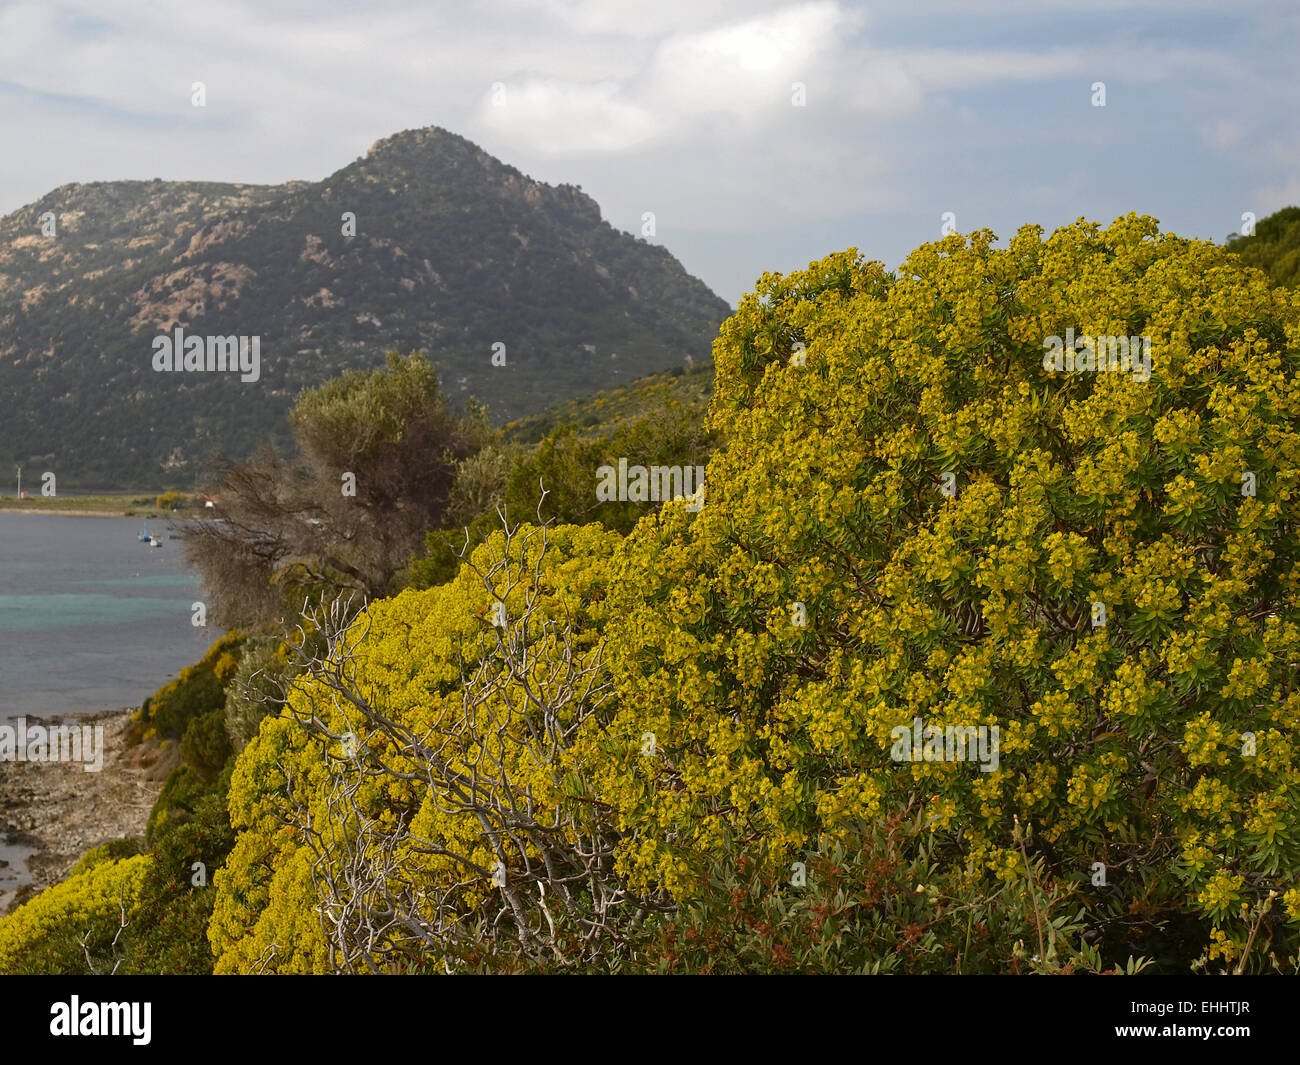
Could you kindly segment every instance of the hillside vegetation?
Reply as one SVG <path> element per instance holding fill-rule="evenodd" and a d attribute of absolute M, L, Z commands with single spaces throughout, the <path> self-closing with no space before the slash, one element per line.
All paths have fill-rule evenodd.
<path fill-rule="evenodd" d="M 1231 235 L 1228 240 L 1228 248 L 1240 256 L 1244 263 L 1264 270 L 1274 282 L 1295 288 L 1300 282 L 1300 208 L 1291 205 L 1257 222 L 1253 233 L 1248 236 Z"/>

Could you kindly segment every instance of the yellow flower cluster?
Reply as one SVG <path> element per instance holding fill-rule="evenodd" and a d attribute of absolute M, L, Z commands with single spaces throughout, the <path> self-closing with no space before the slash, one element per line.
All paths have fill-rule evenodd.
<path fill-rule="evenodd" d="M 111 922 L 115 927 L 123 905 L 130 914 L 138 899 L 145 874 L 152 860 L 148 855 L 137 855 L 129 858 L 102 860 L 88 865 L 84 863 L 67 879 L 45 890 L 7 916 L 0 917 L 0 974 L 7 974 L 47 937 L 54 933 L 72 930 L 76 935 L 85 932 L 92 923 Z"/>

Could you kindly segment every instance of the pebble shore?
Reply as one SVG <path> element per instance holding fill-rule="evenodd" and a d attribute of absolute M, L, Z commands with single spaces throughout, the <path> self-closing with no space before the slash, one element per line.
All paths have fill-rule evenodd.
<path fill-rule="evenodd" d="M 8 867 L 0 867 L 0 914 L 6 913 L 39 891 L 62 880 L 85 852 L 110 841 L 129 836 L 143 837 L 150 810 L 179 754 L 151 743 L 128 747 L 125 741 L 132 709 L 44 718 L 43 724 L 69 723 L 102 725 L 104 729 L 104 766 L 100 772 L 86 772 L 81 763 L 5 762 L 0 767 L 0 861 L 9 861 Z"/>

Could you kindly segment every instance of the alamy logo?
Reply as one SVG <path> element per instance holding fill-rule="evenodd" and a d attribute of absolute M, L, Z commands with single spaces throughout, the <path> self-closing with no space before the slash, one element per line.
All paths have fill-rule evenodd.
<path fill-rule="evenodd" d="M 103 737 L 103 726 L 75 725 L 29 726 L 24 717 L 0 727 L 0 761 L 37 762 L 82 762 L 86 772 L 99 772 L 103 767 L 104 748 Z"/>
<path fill-rule="evenodd" d="M 686 511 L 698 512 L 704 504 L 704 481 L 705 467 L 701 466 L 629 466 L 626 458 L 620 458 L 617 466 L 603 465 L 597 469 L 598 482 L 596 492 L 598 501 L 662 502 L 680 498 L 687 500 Z"/>
<path fill-rule="evenodd" d="M 69 1002 L 54 1002 L 51 1007 L 50 1034 L 56 1036 L 130 1036 L 134 1045 L 143 1046 L 151 1042 L 151 1003 L 101 1002 L 81 1002 L 78 996 L 72 995 Z"/>
<path fill-rule="evenodd" d="M 1042 344 L 1045 350 L 1042 365 L 1047 372 L 1132 372 L 1135 381 L 1144 383 L 1150 380 L 1152 366 L 1151 339 L 1149 335 L 1128 337 L 1124 336 L 1081 336 L 1076 341 L 1074 327 L 1068 327 L 1064 340 L 1058 335 L 1047 336 Z"/>
<path fill-rule="evenodd" d="M 895 726 L 891 731 L 891 757 L 895 762 L 942 761 L 979 761 L 981 772 L 995 772 L 999 767 L 1000 726 L 949 726 L 923 725 L 922 718 L 916 717 L 910 729 L 905 725 Z"/>
<path fill-rule="evenodd" d="M 158 335 L 152 342 L 153 352 L 152 367 L 157 372 L 185 371 L 190 372 L 239 372 L 241 381 L 248 383 L 257 382 L 260 377 L 260 336 L 185 336 L 183 328 L 178 326 L 171 335 Z"/>

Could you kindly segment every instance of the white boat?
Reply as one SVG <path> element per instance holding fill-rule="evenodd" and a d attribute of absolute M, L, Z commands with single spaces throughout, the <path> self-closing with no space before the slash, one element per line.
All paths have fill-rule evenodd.
<path fill-rule="evenodd" d="M 150 536 L 149 541 L 149 546 L 153 548 L 160 548 L 163 546 L 163 542 L 155 536 Z"/>

